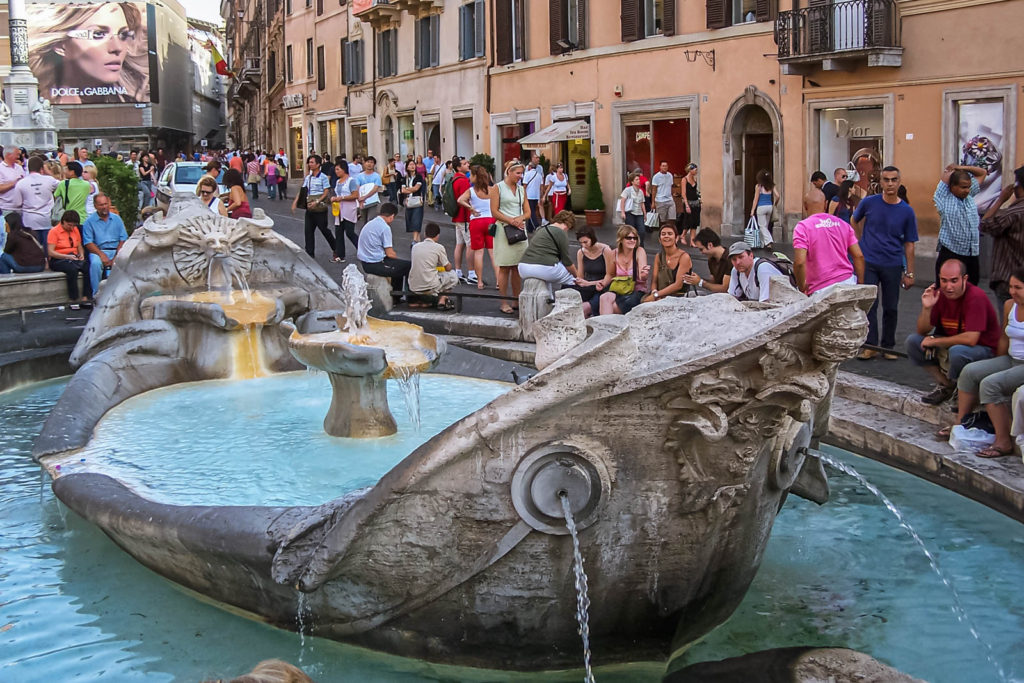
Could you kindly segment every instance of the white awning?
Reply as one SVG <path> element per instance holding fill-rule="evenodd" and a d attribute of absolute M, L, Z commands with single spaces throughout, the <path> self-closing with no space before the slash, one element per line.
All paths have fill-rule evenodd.
<path fill-rule="evenodd" d="M 546 146 L 553 142 L 569 140 L 590 139 L 590 127 L 589 122 L 582 120 L 573 120 L 569 121 L 559 121 L 539 131 L 521 138 L 518 142 L 524 148 L 536 148 Z"/>

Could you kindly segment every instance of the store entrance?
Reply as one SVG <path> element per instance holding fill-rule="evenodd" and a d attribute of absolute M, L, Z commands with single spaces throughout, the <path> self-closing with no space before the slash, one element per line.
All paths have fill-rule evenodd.
<path fill-rule="evenodd" d="M 744 135 L 743 144 L 743 186 L 744 216 L 749 216 L 752 208 L 753 195 L 757 182 L 757 176 L 763 170 L 772 171 L 773 164 L 772 133 L 755 133 Z"/>

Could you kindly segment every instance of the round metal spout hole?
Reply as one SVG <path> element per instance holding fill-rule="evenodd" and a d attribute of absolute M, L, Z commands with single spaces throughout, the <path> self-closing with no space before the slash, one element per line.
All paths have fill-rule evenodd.
<path fill-rule="evenodd" d="M 535 529 L 546 533 L 563 535 L 568 533 L 562 502 L 567 501 L 578 528 L 583 528 L 594 521 L 596 511 L 602 497 L 602 479 L 596 466 L 589 458 L 564 446 L 550 445 L 532 453 L 522 460 L 517 467 L 513 477 L 511 491 L 514 506 L 522 518 Z"/>

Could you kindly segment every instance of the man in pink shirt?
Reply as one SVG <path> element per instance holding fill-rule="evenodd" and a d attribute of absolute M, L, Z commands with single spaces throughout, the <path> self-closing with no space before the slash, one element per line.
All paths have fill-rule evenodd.
<path fill-rule="evenodd" d="M 21 151 L 13 145 L 3 150 L 3 160 L 0 164 L 0 209 L 5 213 L 9 211 L 19 209 L 21 205 L 20 195 L 15 188 L 18 181 L 26 175 L 24 169 L 19 161 Z"/>
<path fill-rule="evenodd" d="M 855 284 L 864 280 L 864 259 L 852 226 L 836 216 L 825 213 L 817 213 L 797 223 L 793 234 L 794 256 L 794 273 L 801 291 L 808 295 L 837 283 Z"/>

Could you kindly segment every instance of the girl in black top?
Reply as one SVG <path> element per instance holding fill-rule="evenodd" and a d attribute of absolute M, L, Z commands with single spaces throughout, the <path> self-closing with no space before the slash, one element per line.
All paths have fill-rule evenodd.
<path fill-rule="evenodd" d="M 4 216 L 6 222 L 7 238 L 3 252 L 0 256 L 0 274 L 19 273 L 32 273 L 41 272 L 45 265 L 45 251 L 31 230 L 24 227 L 21 219 L 21 215 L 17 213 L 9 213 Z"/>

